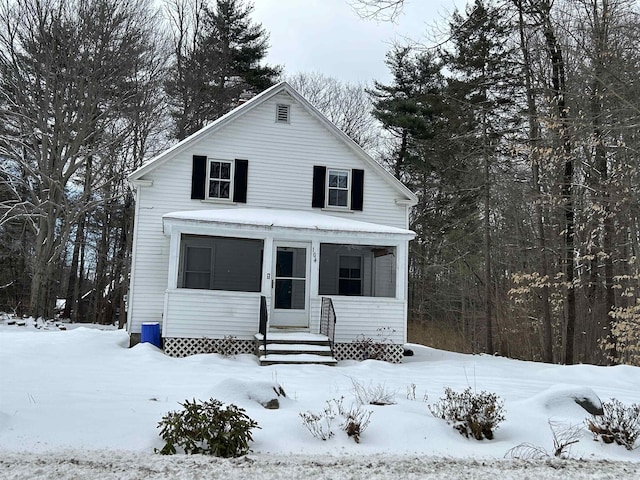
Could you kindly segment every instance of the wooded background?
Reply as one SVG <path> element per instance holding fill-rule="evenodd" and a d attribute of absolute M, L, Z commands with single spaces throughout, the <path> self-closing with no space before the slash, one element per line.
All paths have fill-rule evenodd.
<path fill-rule="evenodd" d="M 67 300 L 62 316 L 76 321 L 125 322 L 134 204 L 126 176 L 148 159 L 284 77 L 289 82 L 419 197 L 410 222 L 418 237 L 411 243 L 409 290 L 410 340 L 467 352 L 484 352 L 547 362 L 626 363 L 640 365 L 639 245 L 640 17 L 636 0 L 475 0 L 450 18 L 430 45 L 395 44 L 387 54 L 391 83 L 347 84 L 315 72 L 285 72 L 282 66 L 265 65 L 269 33 L 251 19 L 252 4 L 231 0 L 0 0 L 0 311 L 52 318 L 58 297 Z M 360 16 L 392 17 L 402 10 L 403 0 L 365 0 L 353 3 Z"/>

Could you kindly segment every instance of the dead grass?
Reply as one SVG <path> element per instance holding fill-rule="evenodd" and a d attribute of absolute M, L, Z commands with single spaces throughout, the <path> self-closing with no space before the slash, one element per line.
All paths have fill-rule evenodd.
<path fill-rule="evenodd" d="M 412 322 L 408 322 L 408 342 L 415 343 L 428 346 L 439 349 L 464 353 L 472 353 L 470 346 L 464 337 L 462 333 L 457 327 L 441 322 L 421 322 L 416 321 Z"/>

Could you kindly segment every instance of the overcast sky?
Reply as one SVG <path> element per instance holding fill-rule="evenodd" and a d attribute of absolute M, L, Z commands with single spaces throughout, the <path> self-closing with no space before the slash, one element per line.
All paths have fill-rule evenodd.
<path fill-rule="evenodd" d="M 462 10 L 466 2 L 462 0 L 405 0 L 404 11 L 395 23 L 361 19 L 350 6 L 350 0 L 254 0 L 253 20 L 260 23 L 270 35 L 270 46 L 267 63 L 284 65 L 286 75 L 301 72 L 317 72 L 353 83 L 361 82 L 371 84 L 374 80 L 389 82 L 391 78 L 384 63 L 385 55 L 395 40 L 403 42 L 405 37 L 428 44 L 434 24 L 439 24 L 443 29 L 447 24 L 446 19 L 456 6 Z"/>

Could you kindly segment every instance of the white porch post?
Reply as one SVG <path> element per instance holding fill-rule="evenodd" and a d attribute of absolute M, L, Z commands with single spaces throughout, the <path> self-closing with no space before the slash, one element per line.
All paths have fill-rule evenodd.
<path fill-rule="evenodd" d="M 178 269 L 180 254 L 180 241 L 181 235 L 179 229 L 173 227 L 171 230 L 170 238 L 168 266 L 168 276 L 167 285 L 169 290 L 177 289 Z"/>
<path fill-rule="evenodd" d="M 319 277 L 320 255 L 320 241 L 316 239 L 311 241 L 311 263 L 309 285 L 309 293 L 311 299 L 318 297 L 319 285 Z"/>
<path fill-rule="evenodd" d="M 261 282 L 261 293 L 266 297 L 268 310 L 270 307 L 273 276 L 273 236 L 267 236 L 264 238 L 263 251 L 263 267 L 262 265 L 263 272 Z"/>
<path fill-rule="evenodd" d="M 407 343 L 407 332 L 408 302 L 407 294 L 408 290 L 408 241 L 402 241 L 397 246 L 396 277 L 396 297 L 401 300 L 403 300 L 403 307 L 404 311 L 403 315 L 404 319 L 404 325 L 403 342 Z"/>

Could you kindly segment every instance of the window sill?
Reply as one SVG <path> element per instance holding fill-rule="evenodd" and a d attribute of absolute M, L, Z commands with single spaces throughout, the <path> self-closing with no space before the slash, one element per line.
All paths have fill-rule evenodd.
<path fill-rule="evenodd" d="M 213 204 L 226 205 L 237 205 L 237 203 L 232 200 L 220 199 L 216 199 L 210 198 L 212 199 L 204 199 L 200 201 L 203 203 Z"/>
<path fill-rule="evenodd" d="M 333 212 L 349 213 L 353 213 L 355 212 L 347 207 L 340 207 L 334 206 L 336 207 L 328 206 L 330 207 L 325 207 L 320 210 L 324 211 Z"/>

